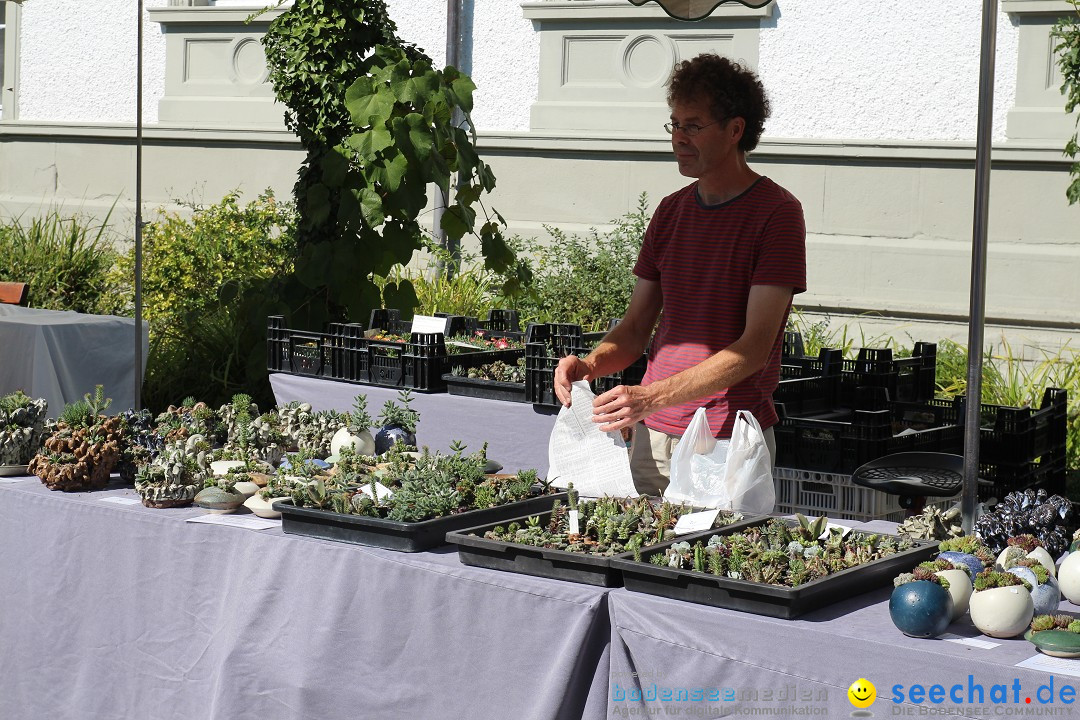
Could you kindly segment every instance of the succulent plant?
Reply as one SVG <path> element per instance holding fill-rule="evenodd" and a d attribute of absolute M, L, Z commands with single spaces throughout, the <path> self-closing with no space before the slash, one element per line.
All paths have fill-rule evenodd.
<path fill-rule="evenodd" d="M 347 415 L 334 411 L 313 411 L 311 404 L 294 401 L 278 408 L 277 412 L 280 419 L 280 429 L 288 448 L 312 452 L 313 456 L 322 459 L 330 455 L 330 446 L 335 433 L 348 425 L 349 419 Z"/>
<path fill-rule="evenodd" d="M 410 390 L 403 390 L 399 392 L 399 405 L 390 399 L 386 401 L 377 419 L 382 427 L 398 427 L 410 434 L 415 434 L 419 421 L 419 412 L 410 407 L 412 399 Z"/>
<path fill-rule="evenodd" d="M 354 405 L 352 410 L 348 415 L 348 426 L 351 433 L 355 434 L 365 431 L 369 432 L 373 422 L 367 408 L 367 397 L 362 394 L 358 394 L 354 399 Z"/>
<path fill-rule="evenodd" d="M 858 565 L 866 564 L 911 547 L 910 540 L 890 536 L 855 532 L 846 535 L 839 529 L 835 528 L 826 533 L 827 518 L 823 517 L 813 521 L 798 515 L 794 525 L 777 517 L 730 535 L 714 535 L 706 542 L 698 541 L 692 546 L 685 542 L 675 544 L 650 556 L 649 562 L 675 568 L 694 570 L 720 576 L 774 585 L 794 587 Z M 931 576 L 933 572 L 926 568 L 917 568 L 914 574 L 919 579 Z"/>
<path fill-rule="evenodd" d="M 993 588 L 1017 586 L 1022 585 L 1029 591 L 1033 588 L 1029 582 L 1011 573 L 997 571 L 991 568 L 988 568 L 976 575 L 974 583 L 974 591 L 977 592 Z"/>
<path fill-rule="evenodd" d="M 134 482 L 138 468 L 148 464 L 164 449 L 164 442 L 154 429 L 154 418 L 147 409 L 137 411 L 130 409 L 117 415 L 121 420 L 124 442 L 116 469 L 122 480 L 129 483 Z"/>
<path fill-rule="evenodd" d="M 139 469 L 136 475 L 135 487 L 146 507 L 157 508 L 177 507 L 190 504 L 196 495 L 204 486 L 207 478 L 211 477 L 209 466 L 210 448 L 204 436 L 196 434 L 184 439 L 176 440 L 168 444 L 152 463 Z"/>
<path fill-rule="evenodd" d="M 525 383 L 525 358 L 518 358 L 515 363 L 511 364 L 500 360 L 466 369 L 461 366 L 454 366 L 451 371 L 454 376 L 498 382 L 515 383 Z"/>
<path fill-rule="evenodd" d="M 920 515 L 915 515 L 904 520 L 897 528 L 897 534 L 912 539 L 920 539 L 943 540 L 963 535 L 961 509 L 957 506 L 944 511 L 934 506 L 927 506 Z"/>
<path fill-rule="evenodd" d="M 166 442 L 174 442 L 196 434 L 201 435 L 214 445 L 225 441 L 225 429 L 218 414 L 205 403 L 196 401 L 189 396 L 179 406 L 171 405 L 155 419 L 158 424 L 156 431 Z"/>
<path fill-rule="evenodd" d="M 53 490 L 80 491 L 100 489 L 106 487 L 110 475 L 119 460 L 124 441 L 123 421 L 119 416 L 108 417 L 102 414 L 111 401 L 104 398 L 102 386 L 98 385 L 93 396 L 85 395 L 84 399 L 66 406 L 52 433 L 45 441 L 42 449 L 29 463 L 29 471 L 38 476 L 46 486 Z"/>
<path fill-rule="evenodd" d="M 247 394 L 236 394 L 231 403 L 222 406 L 217 412 L 225 432 L 226 439 L 217 459 L 231 459 L 257 463 L 277 464 L 285 454 L 285 438 L 279 428 L 280 420 L 276 413 L 259 414 L 258 407 Z"/>
<path fill-rule="evenodd" d="M 497 526 L 484 534 L 485 538 L 591 555 L 608 556 L 633 550 L 639 554 L 642 547 L 659 543 L 674 536 L 674 526 L 679 516 L 691 510 L 685 506 L 675 506 L 665 502 L 657 507 L 646 497 L 628 499 L 606 497 L 595 500 L 579 501 L 576 490 L 572 486 L 568 488 L 568 502 L 565 506 L 556 498 L 547 524 L 540 524 L 540 516 L 534 516 L 524 528 L 511 523 L 508 527 Z M 724 511 L 718 514 L 714 527 L 729 524 L 742 516 L 735 513 Z M 569 515 L 573 510 L 579 514 L 579 532 L 573 534 Z"/>
<path fill-rule="evenodd" d="M 1039 632 L 1047 630 L 1061 630 L 1076 633 L 1080 633 L 1080 620 L 1071 615 L 1065 614 L 1052 615 L 1050 614 L 1037 615 L 1032 619 L 1031 626 L 1032 632 Z"/>
<path fill-rule="evenodd" d="M 32 399 L 21 391 L 0 397 L 0 465 L 27 465 L 40 448 L 45 429 L 45 418 L 48 406 L 47 401 L 43 399 Z"/>

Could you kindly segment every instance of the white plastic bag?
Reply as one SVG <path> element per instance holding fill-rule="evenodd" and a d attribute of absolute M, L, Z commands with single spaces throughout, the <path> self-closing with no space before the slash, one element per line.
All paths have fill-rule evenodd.
<path fill-rule="evenodd" d="M 712 436 L 704 408 L 699 408 L 673 453 L 671 463 L 671 481 L 663 496 L 669 501 L 690 503 L 695 506 L 733 510 L 749 514 L 762 514 L 772 512 L 775 501 L 771 459 L 760 425 L 750 412 L 738 411 L 730 440 L 718 440 Z"/>
<path fill-rule="evenodd" d="M 597 497 L 604 496 L 625 497 L 637 495 L 630 470 L 628 453 L 620 431 L 602 432 L 599 425 L 593 421 L 593 402 L 595 396 L 585 381 L 572 382 L 572 406 L 561 408 L 549 439 L 549 461 L 548 478 L 555 486 L 565 488 L 571 481 L 582 497 Z"/>

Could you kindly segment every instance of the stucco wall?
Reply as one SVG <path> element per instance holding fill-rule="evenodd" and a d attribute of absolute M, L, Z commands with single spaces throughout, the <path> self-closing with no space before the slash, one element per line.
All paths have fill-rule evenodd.
<path fill-rule="evenodd" d="M 773 102 L 773 116 L 764 133 L 771 137 L 970 141 L 975 138 L 977 106 L 982 3 L 973 2 L 945 3 L 922 0 L 896 2 L 877 0 L 823 3 L 819 0 L 780 0 L 774 18 L 762 29 L 760 41 L 760 74 Z M 1018 28 L 1005 12 L 999 12 L 996 63 L 994 139 L 1004 141 L 1006 114 L 1015 97 Z"/>
<path fill-rule="evenodd" d="M 896 2 L 881 0 L 829 4 L 827 13 L 815 0 L 780 0 L 775 15 L 761 31 L 760 72 L 773 100 L 774 113 L 765 135 L 776 138 L 919 140 L 974 140 L 981 6 L 977 3 Z M 20 120 L 122 123 L 135 121 L 135 20 L 133 0 L 102 0 L 77 4 L 66 0 L 32 0 L 23 6 Z M 532 22 L 524 19 L 518 0 L 466 0 L 466 46 L 461 65 L 471 73 L 478 87 L 474 119 L 481 130 L 528 131 L 529 106 L 536 100 L 540 40 Z M 387 0 L 402 36 L 420 45 L 441 65 L 445 57 L 445 0 Z M 998 23 L 998 52 L 995 100 L 995 138 L 1003 141 L 1005 117 L 1015 95 L 1017 28 L 1003 12 Z M 164 41 L 158 24 L 145 20 L 144 118 L 149 124 L 157 120 L 157 103 L 164 93 Z M 145 0 L 148 7 L 164 5 L 166 0 Z"/>
<path fill-rule="evenodd" d="M 118 123 L 134 123 L 136 118 L 137 38 L 136 3 L 132 0 L 95 0 L 91 2 L 73 2 L 69 0 L 31 0 L 22 5 L 21 44 L 21 63 L 19 83 L 19 115 L 22 120 Z M 156 123 L 158 102 L 165 93 L 165 43 L 159 27 L 144 11 L 144 53 L 143 102 L 144 123 Z M 167 0 L 143 0 L 146 7 L 165 6 Z"/>

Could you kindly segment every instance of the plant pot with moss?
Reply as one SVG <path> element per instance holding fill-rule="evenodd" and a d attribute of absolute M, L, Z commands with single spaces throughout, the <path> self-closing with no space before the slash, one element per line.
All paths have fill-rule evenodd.
<path fill-rule="evenodd" d="M 988 548 L 974 535 L 968 535 L 957 538 L 952 538 L 939 543 L 939 553 L 938 558 L 949 562 L 956 567 L 966 570 L 973 583 L 975 577 L 987 567 L 993 565 L 994 559 Z"/>
<path fill-rule="evenodd" d="M 903 573 L 894 580 L 894 589 L 889 602 L 890 617 L 897 628 L 910 637 L 923 638 L 935 637 L 945 632 L 954 617 L 954 602 L 948 590 L 951 584 L 948 579 L 942 577 L 929 568 L 920 565 L 911 573 Z M 966 577 L 961 581 L 967 583 Z"/>
<path fill-rule="evenodd" d="M 988 568 L 976 576 L 973 593 L 969 603 L 969 610 L 972 622 L 984 635 L 997 638 L 1011 638 L 1022 633 L 1031 621 L 1034 614 L 1034 605 L 1030 592 L 1031 585 L 1021 578 L 1011 573 L 998 571 Z"/>

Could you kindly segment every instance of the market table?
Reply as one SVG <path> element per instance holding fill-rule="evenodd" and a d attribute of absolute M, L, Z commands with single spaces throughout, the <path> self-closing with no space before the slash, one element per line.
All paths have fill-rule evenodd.
<path fill-rule="evenodd" d="M 1066 714 L 1071 705 L 1038 703 L 1052 681 L 1055 695 L 1078 684 L 1074 675 L 1013 667 L 1036 652 L 1026 640 L 1000 640 L 991 648 L 904 637 L 888 620 L 888 589 L 852 597 L 794 620 L 781 620 L 640 594 L 462 566 L 448 548 L 410 555 L 265 531 L 185 523 L 198 509 L 159 510 L 109 504 L 103 498 L 135 497 L 133 490 L 117 487 L 94 493 L 63 494 L 30 479 L 0 487 L 0 718 L 82 720 L 269 718 L 273 720 L 402 717 L 476 718 L 590 718 L 658 715 L 700 717 L 746 714 L 851 716 L 846 688 L 861 677 L 877 685 L 874 715 Z M 961 703 L 914 703 L 908 698 L 913 685 L 961 685 Z M 985 642 L 965 619 L 949 630 Z M 1006 686 L 1008 703 L 994 705 L 990 694 L 994 685 Z M 660 703 L 664 690 L 701 699 Z M 983 702 L 967 703 L 968 685 L 983 687 Z M 904 703 L 892 704 L 893 685 L 903 685 Z M 874 523 L 863 527 L 891 531 L 892 524 Z M 1019 703 L 1012 702 L 1014 683 L 1019 683 Z"/>
<path fill-rule="evenodd" d="M 34 478 L 0 487 L 0 717 L 6 720 L 175 720 L 435 718 L 605 718 L 608 620 L 603 589 L 465 567 L 450 550 L 405 554 L 283 534 L 280 528 L 260 531 L 183 522 L 206 512 L 196 508 L 161 510 L 102 502 L 107 497 L 138 497 L 131 488 L 72 494 L 50 491 Z"/>
<path fill-rule="evenodd" d="M 548 442 L 558 409 L 536 408 L 531 404 L 516 403 L 440 393 L 413 393 L 412 406 L 421 413 L 417 436 L 418 444 L 446 452 L 454 440 L 465 443 L 471 452 L 479 450 L 483 443 L 488 442 L 488 457 L 501 462 L 508 473 L 523 469 L 536 469 L 542 478 L 546 476 L 548 465 Z M 386 400 L 398 400 L 398 390 L 376 386 L 348 383 L 309 376 L 272 373 L 269 379 L 278 405 L 293 401 L 309 402 L 315 410 L 351 411 L 355 396 L 362 393 L 368 397 L 368 409 L 373 418 L 377 416 Z"/>
<path fill-rule="evenodd" d="M 113 408 L 123 409 L 134 407 L 135 369 L 134 351 L 135 321 L 131 318 L 39 309 L 0 304 L 0 395 L 21 389 L 32 397 L 48 400 L 48 417 L 58 417 L 66 404 L 82 399 L 86 393 L 92 394 L 96 385 L 103 385 L 106 396 L 113 399 Z M 143 368 L 148 352 L 148 333 L 143 332 Z"/>

